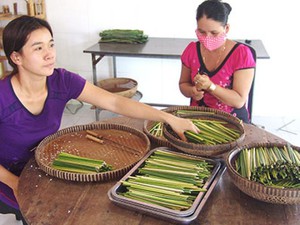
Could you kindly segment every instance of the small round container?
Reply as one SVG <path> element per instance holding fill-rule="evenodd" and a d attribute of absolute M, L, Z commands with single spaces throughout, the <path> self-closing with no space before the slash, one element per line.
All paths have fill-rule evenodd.
<path fill-rule="evenodd" d="M 112 93 L 114 93 L 120 95 L 124 97 L 131 98 L 134 96 L 137 91 L 138 86 L 138 82 L 137 81 L 130 78 L 125 78 L 119 77 L 121 78 L 110 78 L 102 80 L 100 80 L 96 85 Z"/>

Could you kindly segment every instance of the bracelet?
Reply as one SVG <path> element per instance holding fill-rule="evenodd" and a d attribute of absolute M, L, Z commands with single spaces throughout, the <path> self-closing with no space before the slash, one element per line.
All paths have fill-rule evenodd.
<path fill-rule="evenodd" d="M 212 82 L 210 86 L 208 87 L 208 91 L 212 92 L 216 89 L 216 85 Z"/>

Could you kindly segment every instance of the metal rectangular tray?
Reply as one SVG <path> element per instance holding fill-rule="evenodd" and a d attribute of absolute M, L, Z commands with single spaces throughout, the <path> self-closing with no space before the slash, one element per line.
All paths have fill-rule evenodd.
<path fill-rule="evenodd" d="M 109 190 L 108 196 L 111 201 L 117 205 L 143 213 L 178 223 L 187 224 L 196 219 L 212 191 L 218 182 L 218 181 L 225 170 L 225 163 L 222 161 L 217 159 L 213 159 L 195 156 L 183 153 L 176 152 L 170 148 L 166 147 L 159 147 L 152 150 L 131 169 L 128 173 Z M 207 161 L 213 164 L 214 166 L 211 177 L 207 181 L 204 186 L 207 190 L 206 192 L 200 192 L 196 198 L 192 206 L 187 210 L 182 211 L 174 210 L 167 208 L 138 201 L 127 198 L 118 194 L 119 193 L 124 191 L 126 189 L 122 186 L 121 182 L 125 180 L 130 176 L 137 174 L 137 170 L 144 162 L 144 161 L 158 149 L 165 151 L 171 151 L 177 154 L 182 155 L 188 156 L 192 158 L 202 159 Z"/>

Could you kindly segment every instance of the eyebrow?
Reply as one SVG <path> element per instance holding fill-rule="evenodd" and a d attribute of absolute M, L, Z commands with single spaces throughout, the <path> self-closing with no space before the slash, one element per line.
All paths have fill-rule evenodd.
<path fill-rule="evenodd" d="M 42 42 L 35 42 L 30 46 L 34 46 L 39 45 L 44 43 Z M 54 42 L 54 41 L 53 37 L 52 39 L 50 39 L 49 43 Z"/>

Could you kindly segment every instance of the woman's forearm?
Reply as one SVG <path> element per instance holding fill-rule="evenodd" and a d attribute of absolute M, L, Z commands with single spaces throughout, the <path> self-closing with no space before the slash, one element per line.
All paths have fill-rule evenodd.
<path fill-rule="evenodd" d="M 140 119 L 146 119 L 164 122 L 170 117 L 165 113 L 150 106 L 131 99 L 122 97 L 118 95 L 110 93 L 99 88 L 87 82 L 85 87 L 82 93 L 78 99 L 85 102 L 89 103 L 103 109 L 126 116 L 135 118 Z"/>
<path fill-rule="evenodd" d="M 14 190 L 14 193 L 17 189 L 19 180 L 19 177 L 15 175 L 6 169 L 1 165 L 0 166 L 0 181 L 8 186 Z"/>
<path fill-rule="evenodd" d="M 240 95 L 234 90 L 230 89 L 226 89 L 216 85 L 216 89 L 209 94 L 211 94 L 217 98 L 219 100 L 225 104 L 235 108 L 240 108 L 245 104 L 246 100 L 245 98 L 244 98 Z"/>
<path fill-rule="evenodd" d="M 187 98 L 193 97 L 194 93 L 195 95 L 193 88 L 195 87 L 193 86 L 189 83 L 179 83 L 179 88 L 182 94 L 186 97 L 189 97 Z"/>
<path fill-rule="evenodd" d="M 146 119 L 156 121 L 164 122 L 168 122 L 168 120 L 170 120 L 169 114 L 164 112 L 160 110 L 158 110 L 148 105 L 126 98 L 120 98 L 117 96 L 115 100 L 116 101 L 113 105 L 112 103 L 113 108 L 111 108 L 111 111 L 115 112 L 122 115 L 139 119 Z"/>
<path fill-rule="evenodd" d="M 85 87 L 78 99 L 96 106 L 125 116 L 140 119 L 144 119 L 163 122 L 170 124 L 174 130 L 179 136 L 181 139 L 186 140 L 184 133 L 187 129 L 195 132 L 199 132 L 199 129 L 189 120 L 177 117 L 171 114 L 154 108 L 150 106 L 131 99 L 122 97 L 115 94 L 110 93 L 99 88 L 87 82 Z"/>

